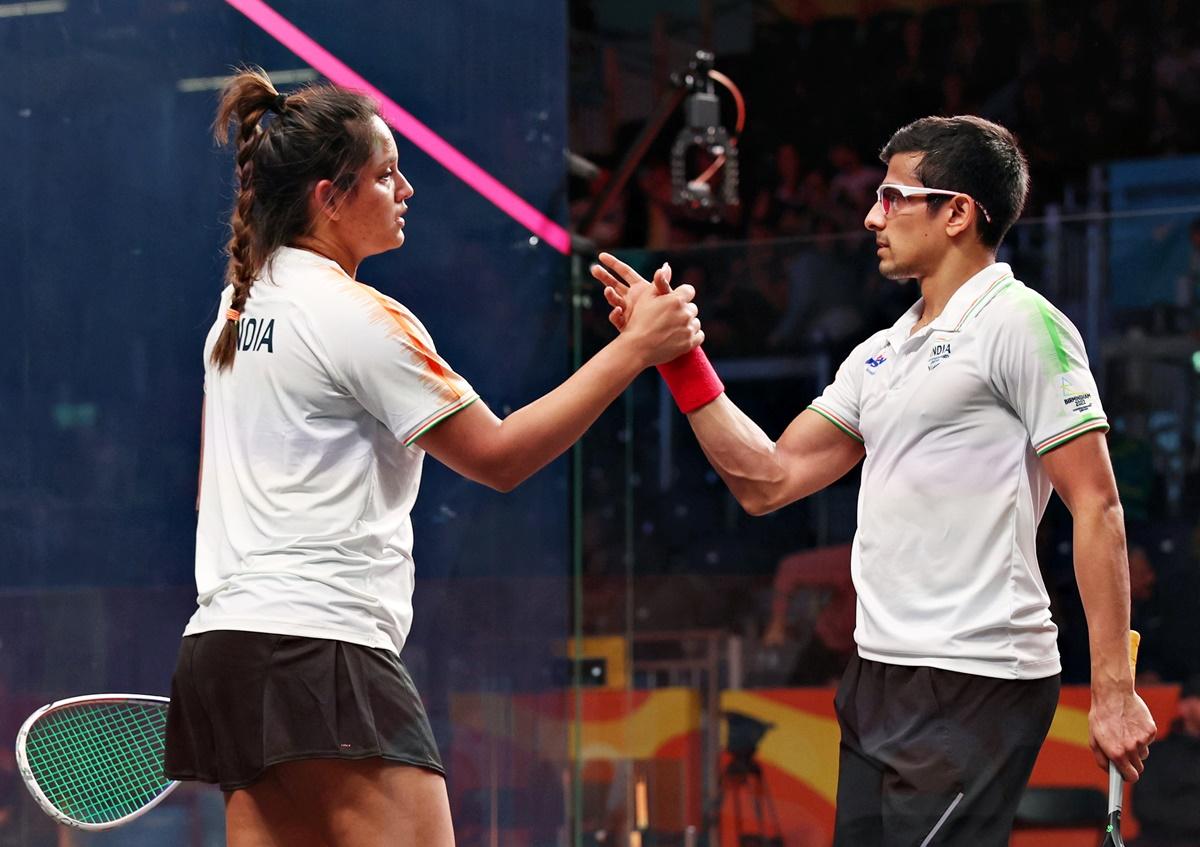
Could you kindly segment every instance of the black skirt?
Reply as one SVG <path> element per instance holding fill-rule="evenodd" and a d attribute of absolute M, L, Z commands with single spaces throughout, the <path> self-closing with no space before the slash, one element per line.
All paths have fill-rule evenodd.
<path fill-rule="evenodd" d="M 183 638 L 173 679 L 166 731 L 165 773 L 169 778 L 217 783 L 226 792 L 251 785 L 269 766 L 292 760 L 316 758 L 362 759 L 375 757 L 445 773 L 424 707 L 408 672 L 397 655 L 388 651 L 332 640 L 228 630 L 219 630 Z"/>

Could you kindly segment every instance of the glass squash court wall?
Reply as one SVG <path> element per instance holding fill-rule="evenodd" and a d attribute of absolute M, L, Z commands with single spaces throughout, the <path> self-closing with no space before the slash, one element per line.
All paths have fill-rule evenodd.
<path fill-rule="evenodd" d="M 219 79 L 244 62 L 264 67 L 283 90 L 324 76 L 327 60 L 311 65 L 291 50 L 300 39 L 276 26 L 271 34 L 222 0 L 0 2 L 0 218 L 5 326 L 0 345 L 0 846 L 53 844 L 194 845 L 222 843 L 221 796 L 212 789 L 181 790 L 147 817 L 114 832 L 68 837 L 38 811 L 15 774 L 11 743 L 24 716 L 46 701 L 97 691 L 167 693 L 180 633 L 194 605 L 192 574 L 204 334 L 215 316 L 232 195 L 232 155 L 211 142 Z M 495 494 L 428 461 L 415 517 L 417 576 L 415 625 L 404 655 L 426 701 L 448 769 L 459 844 L 562 844 L 567 815 L 569 681 L 564 658 L 570 596 L 568 462 L 560 461 L 509 495 Z M 268 6 L 551 220 L 564 216 L 566 8 L 537 2 L 450 4 L 271 0 Z M 401 135 L 400 166 L 415 187 L 403 250 L 365 262 L 359 277 L 409 306 L 426 324 L 442 353 L 498 413 L 519 407 L 569 374 L 567 261 Z"/>
<path fill-rule="evenodd" d="M 818 648 L 818 631 L 845 640 L 844 553 L 854 528 L 856 474 L 817 496 L 765 518 L 748 518 L 727 494 L 654 376 L 647 373 L 607 412 L 576 452 L 505 496 L 464 481 L 430 461 L 416 513 L 417 619 L 404 655 L 427 702 L 446 761 L 459 843 L 466 845 L 709 844 L 774 832 L 769 796 L 788 846 L 827 844 L 832 778 L 828 680 L 836 674 L 836 650 Z M 180 632 L 195 602 L 191 579 L 203 335 L 215 314 L 231 190 L 231 156 L 208 139 L 218 79 L 240 62 L 262 64 L 285 89 L 322 75 L 228 3 L 211 0 L 143 2 L 0 3 L 0 241 L 7 261 L 0 371 L 0 847 L 59 844 L 206 845 L 222 843 L 221 798 L 213 789 L 184 789 L 145 819 L 108 835 L 64 834 L 38 811 L 16 777 L 10 742 L 25 714 L 48 700 L 94 691 L 166 692 Z M 1083 330 L 1114 426 L 1110 444 L 1133 537 L 1159 582 L 1141 613 L 1159 629 L 1142 652 L 1168 682 L 1196 663 L 1194 637 L 1175 630 L 1195 616 L 1197 277 L 1192 163 L 1155 196 L 1154 176 L 1134 165 L 1105 172 L 1094 203 L 1022 223 L 1009 238 L 1007 256 L 1021 279 L 1050 296 Z M 566 9 L 529 0 L 505 4 L 327 3 L 277 0 L 274 9 L 547 216 L 561 222 L 565 203 Z M 403 251 L 366 262 L 361 278 L 414 308 L 444 354 L 500 414 L 554 386 L 613 333 L 596 290 L 571 264 L 401 136 L 401 167 L 416 187 Z M 877 278 L 866 239 L 857 231 L 830 239 L 712 246 L 670 252 L 676 281 L 696 284 L 710 351 L 733 399 L 774 436 L 825 385 L 854 340 L 894 321 L 915 293 Z M 1066 514 L 1052 504 L 1043 535 L 1043 562 L 1055 599 L 1068 683 L 1086 673 Z M 764 768 L 765 790 L 729 779 L 749 759 Z M 665 257 L 620 251 L 644 270 Z"/>
<path fill-rule="evenodd" d="M 849 549 L 856 523 L 859 469 L 815 496 L 763 517 L 747 516 L 709 466 L 690 428 L 653 373 L 647 373 L 587 435 L 582 447 L 581 581 L 583 653 L 597 685 L 584 689 L 580 817 L 585 844 L 697 845 L 781 844 L 827 847 L 831 838 L 838 755 L 833 690 L 853 643 L 854 595 L 849 583 Z M 1143 630 L 1144 694 L 1164 733 L 1171 724 L 1179 681 L 1200 668 L 1193 623 L 1200 606 L 1200 462 L 1197 411 L 1200 356 L 1200 205 L 1183 192 L 1200 186 L 1200 161 L 1183 160 L 1099 166 L 1093 174 L 1094 201 L 1030 217 L 1011 232 L 999 258 L 1070 317 L 1084 336 L 1112 429 L 1108 441 L 1123 501 L 1133 564 L 1133 624 Z M 694 284 L 710 355 L 732 399 L 773 438 L 825 387 L 854 344 L 895 321 L 919 293 L 878 276 L 873 236 L 860 230 L 824 238 L 684 247 L 661 252 L 614 250 L 645 275 L 669 259 L 676 283 Z M 1060 631 L 1065 709 L 1087 714 L 1088 638 L 1073 571 L 1070 514 L 1053 497 L 1039 534 L 1039 557 Z M 1062 723 L 1050 736 L 1034 784 L 1104 786 L 1087 748 Z M 583 312 L 588 352 L 612 335 L 602 300 Z M 1012 844 L 1094 845 L 1094 832 L 1018 834 Z M 1137 806 L 1125 807 L 1135 828 Z"/>

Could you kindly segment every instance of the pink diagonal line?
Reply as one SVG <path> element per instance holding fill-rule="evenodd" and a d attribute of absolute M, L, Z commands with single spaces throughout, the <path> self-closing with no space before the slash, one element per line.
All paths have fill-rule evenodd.
<path fill-rule="evenodd" d="M 565 229 L 532 206 L 396 103 L 261 0 L 225 0 L 233 7 L 242 13 L 332 82 L 341 86 L 363 92 L 377 101 L 384 119 L 395 129 L 440 164 L 537 236 L 563 254 L 570 253 L 570 235 Z"/>

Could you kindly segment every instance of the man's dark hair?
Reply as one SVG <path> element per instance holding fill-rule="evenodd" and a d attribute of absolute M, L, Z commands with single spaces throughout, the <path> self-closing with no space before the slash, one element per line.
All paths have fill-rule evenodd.
<path fill-rule="evenodd" d="M 880 159 L 886 164 L 896 154 L 919 153 L 923 155 L 914 174 L 927 187 L 967 193 L 988 212 L 990 223 L 981 212 L 977 218 L 980 241 L 987 247 L 996 248 L 1023 210 L 1029 191 L 1028 163 L 1013 134 L 1002 126 L 975 116 L 924 117 L 899 129 L 882 149 Z M 934 195 L 926 199 L 932 209 L 949 197 Z"/>

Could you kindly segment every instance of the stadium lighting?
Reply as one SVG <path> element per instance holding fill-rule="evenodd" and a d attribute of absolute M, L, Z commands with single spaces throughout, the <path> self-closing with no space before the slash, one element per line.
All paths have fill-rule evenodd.
<path fill-rule="evenodd" d="M 32 2 L 0 3 L 0 18 L 5 18 L 48 14 L 61 13 L 66 11 L 68 7 L 66 0 L 35 0 Z"/>
<path fill-rule="evenodd" d="M 177 81 L 176 86 L 180 92 L 188 93 L 213 90 L 222 90 L 232 77 L 228 75 L 218 76 L 184 78 Z M 297 68 L 284 70 L 266 71 L 267 75 L 276 86 L 315 81 L 319 75 L 313 68 Z"/>

